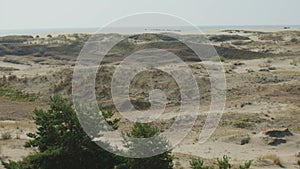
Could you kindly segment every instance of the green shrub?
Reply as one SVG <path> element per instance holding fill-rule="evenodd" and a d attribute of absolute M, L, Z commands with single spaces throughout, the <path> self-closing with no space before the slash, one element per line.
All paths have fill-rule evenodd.
<path fill-rule="evenodd" d="M 222 160 L 217 159 L 219 160 L 217 160 L 219 168 L 220 169 L 229 169 L 233 166 L 229 163 L 229 157 L 228 157 L 225 155 L 224 155 Z"/>
<path fill-rule="evenodd" d="M 190 161 L 190 165 L 192 169 L 215 169 L 215 166 L 204 166 L 204 161 L 198 158 L 195 158 Z M 222 159 L 217 159 L 217 168 L 220 169 L 231 169 L 233 167 L 232 164 L 229 163 L 229 157 L 225 155 L 224 155 Z M 248 161 L 243 165 L 241 165 L 237 168 L 240 169 L 249 169 L 251 167 L 252 161 Z"/>
<path fill-rule="evenodd" d="M 236 121 L 235 121 L 233 125 L 238 128 L 247 128 L 252 126 L 252 125 L 249 121 L 243 120 L 238 120 Z"/>
<path fill-rule="evenodd" d="M 214 169 L 214 167 L 212 166 L 202 166 L 204 165 L 204 161 L 198 158 L 198 159 L 195 158 L 190 161 L 190 165 L 192 169 Z"/>
<path fill-rule="evenodd" d="M 102 169 L 111 169 L 120 163 L 120 158 L 106 151 L 93 142 L 87 134 L 83 130 L 78 120 L 75 112 L 72 106 L 72 104 L 59 97 L 52 97 L 50 108 L 48 111 L 34 109 L 35 118 L 34 116 L 35 123 L 38 127 L 36 133 L 29 133 L 28 136 L 32 139 L 25 144 L 25 147 L 35 147 L 38 151 L 28 156 L 21 161 L 17 162 L 10 161 L 6 162 L 2 162 L 5 168 L 10 169 L 80 169 L 85 168 Z"/>
<path fill-rule="evenodd" d="M 168 151 L 169 145 L 167 141 L 163 138 L 159 137 L 154 137 L 158 139 L 153 140 L 153 142 L 139 140 L 129 139 L 132 138 L 148 138 L 152 137 L 157 136 L 158 132 L 157 128 L 153 127 L 149 124 L 145 124 L 136 122 L 134 125 L 131 132 L 126 135 L 129 137 L 126 144 L 125 145 L 129 150 L 128 154 L 129 153 L 133 154 L 137 157 L 141 156 L 143 155 L 145 151 L 149 153 L 150 150 L 152 155 L 152 153 L 157 155 L 156 151 L 163 152 L 165 153 L 163 153 L 155 156 L 144 158 L 128 158 L 123 165 L 127 169 L 127 168 L 132 169 L 168 169 L 172 169 L 173 167 L 173 156 L 171 155 L 171 151 Z"/>
<path fill-rule="evenodd" d="M 258 123 L 262 122 L 261 121 L 257 119 L 243 118 L 245 119 L 234 121 L 233 125 L 238 128 L 248 128 L 252 126 L 254 125 L 252 124 Z"/>
<path fill-rule="evenodd" d="M 249 161 L 245 162 L 245 164 L 240 166 L 239 165 L 239 169 L 250 169 L 251 165 L 252 165 L 252 161 Z"/>
<path fill-rule="evenodd" d="M 71 103 L 59 97 L 52 97 L 51 100 L 50 109 L 46 111 L 42 110 L 34 110 L 35 117 L 34 118 L 35 123 L 38 127 L 36 133 L 29 133 L 28 136 L 32 139 L 25 144 L 25 147 L 32 147 L 37 149 L 36 152 L 26 157 L 21 161 L 17 162 L 11 161 L 6 162 L 1 161 L 5 168 L 10 169 L 81 169 L 85 168 L 90 169 L 111 169 L 115 168 L 120 169 L 148 169 L 152 168 L 165 169 L 171 169 L 173 165 L 172 160 L 173 158 L 170 151 L 166 151 L 166 152 L 153 157 L 145 158 L 126 158 L 117 156 L 105 150 L 99 146 L 86 134 L 81 126 Z M 142 138 L 151 137 L 157 134 L 158 129 L 150 126 L 149 124 L 136 123 L 131 131 L 127 135 L 132 138 Z M 118 126 L 119 119 L 113 119 L 114 112 L 110 110 L 108 111 L 101 111 L 105 119 L 113 128 L 117 128 Z M 155 144 L 148 144 L 128 143 L 124 146 L 128 147 L 129 153 L 133 153 L 138 147 L 143 146 L 147 149 L 152 150 L 153 146 L 157 146 L 158 142 L 152 142 Z M 159 144 L 160 148 L 168 148 L 168 143 L 158 137 Z M 94 122 L 92 125 L 95 131 L 90 131 L 98 133 L 96 137 L 100 137 L 98 125 L 97 127 Z M 90 120 L 94 121 L 93 114 L 83 118 L 86 118 L 87 122 Z M 109 148 L 114 149 L 107 143 L 96 141 L 99 143 Z"/>

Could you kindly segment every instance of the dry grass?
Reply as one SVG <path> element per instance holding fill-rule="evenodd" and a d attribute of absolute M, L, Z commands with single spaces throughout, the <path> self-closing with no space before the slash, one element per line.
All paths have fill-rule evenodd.
<path fill-rule="evenodd" d="M 257 65 L 261 68 L 270 68 L 272 65 L 269 63 L 264 63 Z"/>
<path fill-rule="evenodd" d="M 17 140 L 21 139 L 20 134 L 16 134 L 16 139 L 19 139 Z"/>
<path fill-rule="evenodd" d="M 0 127 L 5 128 L 9 128 L 18 130 L 22 131 L 24 129 L 35 129 L 35 125 L 33 121 L 0 121 Z"/>
<path fill-rule="evenodd" d="M 296 154 L 297 159 L 297 163 L 300 167 L 300 152 Z"/>
<path fill-rule="evenodd" d="M 8 140 L 12 138 L 12 136 L 10 132 L 5 132 L 1 134 L 1 139 L 4 140 Z"/>
<path fill-rule="evenodd" d="M 283 167 L 282 163 L 280 159 L 277 155 L 273 154 L 269 154 L 271 155 L 265 155 L 258 158 L 259 161 L 272 161 L 272 163 L 278 166 Z"/>

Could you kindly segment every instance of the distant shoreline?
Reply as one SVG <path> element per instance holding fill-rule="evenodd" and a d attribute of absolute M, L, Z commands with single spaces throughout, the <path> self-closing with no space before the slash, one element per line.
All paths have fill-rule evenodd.
<path fill-rule="evenodd" d="M 96 32 L 102 28 L 43 28 L 41 29 L 0 29 L 0 36 L 17 35 L 31 35 L 35 36 L 37 35 L 42 36 L 46 36 L 49 34 L 53 35 L 66 34 L 82 33 L 87 34 L 92 34 Z M 300 25 L 281 25 L 267 26 L 261 25 L 256 26 L 254 25 L 252 26 L 198 26 L 197 28 L 203 32 L 207 34 L 217 34 L 224 30 L 247 30 L 251 31 L 272 32 L 288 30 L 293 30 L 300 31 Z M 142 32 L 146 31 L 155 32 L 161 32 L 168 31 L 175 32 L 183 34 L 195 34 L 197 29 L 190 27 L 170 27 L 148 28 L 138 28 L 140 27 L 132 28 L 128 27 L 126 28 L 116 28 L 106 29 L 105 33 L 113 33 L 115 32 L 123 34 L 131 34 L 137 32 Z"/>

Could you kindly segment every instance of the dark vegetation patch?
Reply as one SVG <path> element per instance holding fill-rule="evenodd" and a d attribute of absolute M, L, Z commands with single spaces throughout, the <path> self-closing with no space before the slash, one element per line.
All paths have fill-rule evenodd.
<path fill-rule="evenodd" d="M 46 48 L 46 46 L 38 45 L 19 44 L 18 44 L 0 44 L 0 54 L 1 56 L 8 55 L 14 55 L 21 56 L 33 54 L 39 52 L 40 49 L 41 51 L 41 48 Z"/>
<path fill-rule="evenodd" d="M 240 40 L 232 42 L 233 45 L 241 46 L 242 45 L 247 45 L 252 43 L 255 41 L 250 40 L 252 41 L 245 41 Z"/>
<path fill-rule="evenodd" d="M 165 35 L 145 34 L 140 35 L 135 35 L 123 40 L 111 49 L 104 60 L 104 63 L 119 61 L 123 60 L 123 58 L 131 54 L 136 51 L 149 48 L 154 48 L 163 49 L 173 53 L 181 58 L 182 60 L 196 62 L 201 61 L 194 51 L 187 46 L 181 42 L 171 37 Z M 68 42 L 60 44 L 53 44 L 15 43 L 0 43 L 0 56 L 11 55 L 23 56 L 28 55 L 32 55 L 38 57 L 50 57 L 55 59 L 64 60 L 75 60 L 79 54 L 86 41 L 88 40 L 89 36 L 84 36 L 74 35 L 75 40 L 69 40 Z M 237 49 L 229 47 L 224 47 L 214 46 L 219 55 L 223 56 L 229 59 L 252 59 L 264 57 L 268 55 L 267 53 L 255 52 L 244 50 Z M 243 36 L 235 35 L 220 35 L 211 37 L 211 40 L 218 41 L 237 40 L 241 41 L 244 40 L 248 40 L 248 38 Z M 52 37 L 54 38 L 49 38 L 50 40 L 58 37 Z M 206 44 L 202 44 L 204 48 Z M 142 42 L 144 43 L 137 43 Z"/>
<path fill-rule="evenodd" d="M 9 71 L 7 72 L 12 71 L 16 71 L 20 70 L 12 67 L 0 67 L 0 71 L 5 72 L 6 72 Z"/>
<path fill-rule="evenodd" d="M 15 36 L 15 35 L 13 36 L 8 36 L 0 37 L 0 43 L 23 43 L 29 41 L 27 40 L 32 40 L 33 38 L 32 36 L 26 35 L 19 35 Z"/>
<path fill-rule="evenodd" d="M 215 48 L 217 51 L 219 55 L 223 56 L 228 59 L 254 59 L 263 58 L 274 54 L 259 52 L 255 52 L 246 50 L 242 50 L 233 48 L 229 48 L 225 47 L 215 46 Z"/>
<path fill-rule="evenodd" d="M 283 41 L 283 39 L 284 41 L 283 36 L 274 34 L 266 34 L 259 37 L 260 40 L 277 41 Z"/>
<path fill-rule="evenodd" d="M 74 42 L 70 44 L 65 44 L 57 46 L 42 45 L 38 45 L 18 44 L 0 44 L 0 56 L 11 55 L 22 56 L 29 55 L 33 55 L 37 57 L 53 57 L 62 56 L 58 58 L 63 58 L 63 56 L 73 56 L 74 60 L 78 55 L 80 51 L 83 46 L 83 43 L 79 42 Z"/>
<path fill-rule="evenodd" d="M 260 123 L 262 122 L 258 119 L 255 119 L 245 118 L 241 120 L 237 120 L 233 122 L 233 126 L 239 128 L 248 128 L 253 127 L 256 123 Z"/>
<path fill-rule="evenodd" d="M 49 36 L 47 39 L 41 38 L 34 38 L 31 36 L 12 36 L 0 37 L 0 56 L 11 55 L 21 56 L 28 55 L 33 55 L 37 57 L 56 57 L 60 59 L 67 59 L 69 60 L 76 59 L 85 42 L 89 39 L 89 35 L 81 35 L 76 34 L 72 35 L 68 35 L 69 39 L 64 35 L 59 35 L 56 37 Z"/>
<path fill-rule="evenodd" d="M 268 32 L 255 31 L 243 30 L 224 30 L 221 32 L 235 33 L 239 33 L 254 34 L 268 34 Z"/>
<path fill-rule="evenodd" d="M 178 40 L 172 37 L 160 34 L 152 34 L 148 33 L 146 34 L 142 34 L 130 36 L 129 39 L 131 39 L 143 41 L 176 41 Z"/>
<path fill-rule="evenodd" d="M 236 35 L 214 35 L 216 36 L 212 36 L 208 39 L 211 41 L 218 42 L 223 42 L 233 40 L 250 40 L 250 38 L 244 36 Z"/>
<path fill-rule="evenodd" d="M 2 62 L 6 62 L 14 64 L 23 64 L 23 63 L 17 60 L 8 58 L 6 58 L 2 60 L 4 61 Z"/>
<path fill-rule="evenodd" d="M 139 44 L 126 39 L 122 41 L 113 48 L 111 50 L 107 56 L 110 58 L 115 57 L 115 61 L 119 56 L 119 62 L 126 56 L 131 54 L 136 51 L 142 50 L 143 49 L 154 48 L 166 50 L 173 53 L 178 56 L 184 61 L 198 62 L 201 61 L 194 51 L 187 46 L 183 43 L 177 40 L 164 35 L 159 35 L 148 34 L 144 35 L 135 35 L 128 38 L 131 39 L 143 41 L 148 43 L 143 43 Z M 231 59 L 253 59 L 262 58 L 270 55 L 269 53 L 257 52 L 233 48 L 234 47 L 226 47 L 214 46 L 217 52 L 220 56 L 224 56 L 224 58 Z M 216 40 L 224 40 L 235 39 L 240 41 L 244 40 L 248 40 L 250 38 L 237 35 L 226 35 L 222 36 L 215 36 Z M 205 44 L 201 44 L 201 48 L 209 48 L 210 46 L 205 47 Z M 109 62 L 109 58 L 104 59 L 104 61 Z M 250 43 L 252 42 L 247 42 Z"/>

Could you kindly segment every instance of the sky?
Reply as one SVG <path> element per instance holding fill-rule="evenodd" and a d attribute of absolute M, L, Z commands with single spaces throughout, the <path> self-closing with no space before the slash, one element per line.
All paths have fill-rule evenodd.
<path fill-rule="evenodd" d="M 52 28 L 92 28 L 101 27 L 112 21 L 122 17 L 137 13 L 148 12 L 160 12 L 178 16 L 185 19 L 195 25 L 200 26 L 226 26 L 259 25 L 300 25 L 300 0 L 0 0 L 0 29 L 29 29 Z"/>

